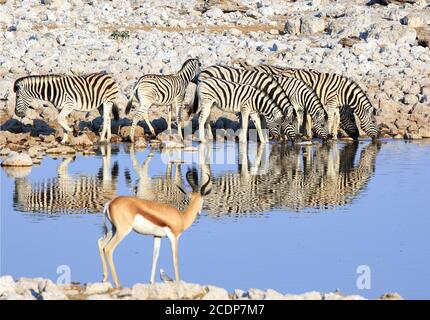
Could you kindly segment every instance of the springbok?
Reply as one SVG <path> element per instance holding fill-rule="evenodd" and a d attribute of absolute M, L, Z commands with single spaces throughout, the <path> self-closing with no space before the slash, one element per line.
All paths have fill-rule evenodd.
<path fill-rule="evenodd" d="M 203 197 L 210 193 L 211 189 L 207 188 L 211 181 L 210 175 L 208 175 L 208 180 L 199 190 L 197 180 L 197 169 L 187 171 L 186 178 L 193 191 L 189 193 L 180 186 L 176 186 L 189 197 L 189 202 L 187 207 L 182 211 L 171 205 L 149 200 L 145 200 L 131 196 L 119 196 L 108 202 L 105 206 L 103 211 L 105 226 L 104 236 L 98 240 L 98 244 L 103 268 L 103 282 L 108 281 L 108 272 L 106 262 L 107 258 L 113 279 L 117 288 L 121 287 L 116 271 L 113 259 L 113 253 L 118 244 L 133 230 L 138 233 L 144 235 L 152 235 L 154 238 L 153 255 L 153 259 L 150 283 L 155 283 L 155 273 L 159 252 L 161 238 L 167 236 L 171 244 L 175 276 L 176 281 L 179 281 L 178 262 L 178 241 L 181 234 L 192 225 L 202 208 L 203 202 Z M 109 232 L 106 223 L 107 218 L 112 226 Z"/>

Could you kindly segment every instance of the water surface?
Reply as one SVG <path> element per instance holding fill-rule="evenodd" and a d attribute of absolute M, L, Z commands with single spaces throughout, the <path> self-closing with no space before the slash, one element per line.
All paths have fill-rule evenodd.
<path fill-rule="evenodd" d="M 73 158 L 44 158 L 41 165 L 30 170 L 1 170 L 1 274 L 10 274 L 15 277 L 45 277 L 57 280 L 57 267 L 65 265 L 71 268 L 71 281 L 92 282 L 101 281 L 101 268 L 96 240 L 101 236 L 103 221 L 101 211 L 105 202 L 117 195 L 129 194 L 182 206 L 187 202 L 175 184 L 182 184 L 188 188 L 184 173 L 193 165 L 198 168 L 200 177 L 212 175 L 212 193 L 206 198 L 202 213 L 191 227 L 181 237 L 179 246 L 179 268 L 183 281 L 217 285 L 228 289 L 271 288 L 284 293 L 300 293 L 313 290 L 326 292 L 338 289 L 349 294 L 359 294 L 373 299 L 385 292 L 396 291 L 406 298 L 430 298 L 430 214 L 428 182 L 430 178 L 430 142 L 410 143 L 402 141 L 384 141 L 379 144 L 361 141 L 357 143 L 340 142 L 324 146 L 282 146 L 277 144 L 262 146 L 251 142 L 248 146 L 232 143 L 221 145 L 195 145 L 197 150 L 164 152 L 153 150 L 135 151 L 124 145 L 100 148 L 96 156 L 77 156 Z M 115 253 L 116 266 L 123 287 L 149 280 L 152 257 L 152 238 L 131 233 L 118 247 Z M 173 270 L 169 241 L 162 239 L 159 266 L 173 276 Z M 358 269 L 362 265 L 370 270 L 370 289 L 357 288 Z"/>

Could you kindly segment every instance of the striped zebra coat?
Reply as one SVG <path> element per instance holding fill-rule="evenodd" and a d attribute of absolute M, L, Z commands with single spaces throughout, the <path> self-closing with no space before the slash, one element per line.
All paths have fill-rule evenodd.
<path fill-rule="evenodd" d="M 58 120 L 64 131 L 62 143 L 67 142 L 68 138 L 67 133 L 72 131 L 67 122 L 67 117 L 73 110 L 80 111 L 90 111 L 103 106 L 103 127 L 101 135 L 101 141 L 110 141 L 111 135 L 111 109 L 116 120 L 119 117 L 116 102 L 119 90 L 118 85 L 110 75 L 103 73 L 96 73 L 82 76 L 54 75 L 36 75 L 20 78 L 15 81 L 14 88 L 16 95 L 16 101 L 15 112 L 17 116 L 24 117 L 26 113 L 27 108 L 29 108 L 34 100 L 40 100 L 49 102 L 55 106 L 59 111 Z"/>
<path fill-rule="evenodd" d="M 257 71 L 240 69 L 222 66 L 212 66 L 202 71 L 197 79 L 203 80 L 209 77 L 213 77 L 220 78 L 225 80 L 253 86 L 266 92 L 280 107 L 283 111 L 285 115 L 291 114 L 291 110 L 294 110 L 294 114 L 297 118 L 298 127 L 302 126 L 306 117 L 306 130 L 309 137 L 312 138 L 312 127 L 318 136 L 324 139 L 328 139 L 328 132 L 326 127 L 327 115 L 315 91 L 300 80 L 294 78 L 278 77 L 267 77 L 267 73 Z M 286 126 L 290 124 L 288 121 L 283 123 L 283 132 L 287 131 Z"/>
<path fill-rule="evenodd" d="M 168 106 L 168 130 L 171 131 L 171 113 L 173 108 L 175 109 L 179 136 L 182 136 L 181 127 L 181 117 L 180 108 L 183 107 L 183 101 L 185 97 L 187 87 L 200 71 L 201 64 L 198 59 L 189 59 L 183 64 L 181 69 L 176 74 L 164 75 L 157 75 L 151 74 L 145 75 L 138 80 L 134 87 L 133 91 L 126 108 L 126 115 L 130 112 L 133 106 L 133 100 L 136 98 L 141 105 L 133 117 L 133 120 L 130 135 L 131 141 L 134 141 L 134 135 L 136 126 L 139 120 L 143 117 L 149 128 L 153 136 L 157 135 L 149 120 L 148 111 L 151 106 Z"/>
<path fill-rule="evenodd" d="M 276 82 L 274 78 L 265 73 L 254 71 L 237 69 L 232 67 L 220 66 L 216 65 L 207 68 L 200 73 L 198 77 L 198 81 L 202 81 L 211 77 L 222 79 L 229 81 L 252 86 L 264 92 L 277 104 L 284 114 L 283 128 L 284 133 L 290 132 L 295 129 L 293 125 L 299 121 L 295 110 L 288 97 L 280 85 Z M 275 126 L 270 134 L 276 137 L 279 133 L 273 130 L 278 130 Z"/>
<path fill-rule="evenodd" d="M 249 116 L 255 123 L 259 137 L 262 142 L 268 141 L 262 131 L 259 116 L 260 114 L 266 118 L 269 128 L 275 126 L 283 120 L 283 112 L 269 96 L 262 91 L 251 86 L 231 82 L 217 78 L 209 78 L 198 83 L 196 93 L 198 100 L 198 108 L 197 112 L 200 111 L 199 128 L 199 138 L 201 142 L 206 142 L 204 128 L 211 111 L 214 106 L 222 110 L 233 113 L 237 112 L 241 112 L 242 124 L 242 128 L 239 140 L 245 144 L 247 141 L 247 132 Z M 288 133 L 290 137 L 295 138 L 295 130 Z"/>
<path fill-rule="evenodd" d="M 291 68 L 283 68 L 265 65 L 261 65 L 251 69 L 277 75 L 296 78 L 301 80 L 314 89 L 318 95 L 328 114 L 329 129 L 334 139 L 336 139 L 339 125 L 354 139 L 358 138 L 359 132 L 352 113 L 356 115 L 360 121 L 360 125 L 369 137 L 375 139 L 378 134 L 378 130 L 375 118 L 375 110 L 363 90 L 352 80 L 338 74 L 322 73 L 316 71 L 295 69 Z"/>

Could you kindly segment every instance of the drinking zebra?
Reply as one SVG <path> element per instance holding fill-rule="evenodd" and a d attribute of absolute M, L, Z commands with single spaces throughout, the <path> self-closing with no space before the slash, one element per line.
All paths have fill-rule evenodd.
<path fill-rule="evenodd" d="M 352 113 L 356 115 L 360 121 L 361 126 L 368 136 L 374 139 L 377 137 L 378 131 L 375 118 L 375 110 L 363 90 L 352 80 L 338 74 L 322 73 L 311 70 L 304 70 L 289 68 L 283 68 L 266 65 L 261 65 L 251 69 L 282 76 L 298 78 L 314 89 L 325 107 L 328 114 L 328 123 L 330 132 L 333 136 L 333 140 L 337 138 L 337 131 L 340 123 L 343 129 L 356 140 L 359 134 L 358 129 L 352 117 Z"/>
<path fill-rule="evenodd" d="M 297 118 L 298 126 L 301 127 L 304 122 L 306 116 L 306 130 L 310 138 L 312 138 L 312 128 L 318 136 L 324 139 L 328 139 L 328 132 L 326 126 L 327 115 L 315 91 L 300 80 L 294 78 L 278 77 L 267 77 L 266 73 L 255 71 L 222 66 L 212 66 L 202 71 L 199 75 L 198 79 L 203 80 L 209 77 L 213 77 L 220 78 L 225 80 L 253 86 L 264 91 L 278 104 L 285 114 L 291 114 L 290 110 L 295 110 Z"/>
<path fill-rule="evenodd" d="M 168 106 L 168 130 L 171 131 L 171 116 L 172 108 L 175 108 L 178 131 L 179 135 L 182 136 L 181 127 L 181 119 L 180 108 L 183 107 L 183 102 L 188 84 L 193 80 L 200 71 L 201 64 L 197 58 L 187 60 L 176 74 L 164 75 L 157 75 L 151 74 L 145 75 L 139 79 L 135 85 L 125 111 L 127 115 L 132 110 L 134 97 L 141 104 L 134 116 L 130 133 L 130 138 L 133 143 L 136 126 L 139 120 L 143 117 L 154 137 L 156 135 L 155 131 L 150 122 L 148 116 L 148 111 L 150 107 L 154 105 L 159 106 Z"/>
<path fill-rule="evenodd" d="M 103 127 L 100 139 L 102 141 L 110 141 L 111 135 L 110 114 L 112 109 L 115 120 L 119 118 L 118 108 L 115 102 L 119 91 L 118 85 L 110 75 L 103 73 L 97 73 L 81 76 L 55 75 L 33 75 L 17 79 L 14 84 L 14 91 L 16 94 L 16 103 L 15 112 L 17 116 L 24 117 L 28 108 L 34 100 L 40 100 L 50 102 L 59 110 L 58 121 L 64 130 L 62 143 L 66 143 L 68 139 L 67 133 L 72 131 L 67 122 L 67 117 L 73 110 L 80 111 L 90 111 L 103 106 Z"/>
<path fill-rule="evenodd" d="M 274 130 L 278 122 L 282 121 L 284 117 L 282 111 L 270 97 L 262 91 L 251 86 L 236 83 L 217 78 L 209 78 L 198 83 L 196 94 L 198 99 L 198 108 L 197 112 L 200 111 L 199 124 L 199 138 L 201 142 L 206 142 L 204 130 L 205 125 L 212 108 L 214 106 L 222 110 L 233 113 L 237 112 L 241 112 L 242 128 L 239 138 L 240 142 L 246 143 L 247 137 L 248 120 L 250 115 L 255 125 L 261 142 L 266 142 L 267 140 L 262 131 L 259 116 L 262 115 L 266 118 L 269 130 Z M 292 128 L 287 134 L 293 139 L 295 139 L 295 132 Z"/>
<path fill-rule="evenodd" d="M 283 111 L 285 119 L 283 127 L 284 134 L 296 129 L 290 124 L 299 120 L 293 106 L 284 91 L 274 79 L 274 78 L 265 73 L 253 71 L 246 71 L 229 67 L 215 65 L 207 68 L 198 75 L 198 81 L 202 81 L 211 77 L 223 79 L 229 81 L 252 86 L 266 93 L 280 108 Z M 278 133 L 272 131 L 270 134 L 275 137 Z M 288 135 L 287 138 L 291 138 Z"/>

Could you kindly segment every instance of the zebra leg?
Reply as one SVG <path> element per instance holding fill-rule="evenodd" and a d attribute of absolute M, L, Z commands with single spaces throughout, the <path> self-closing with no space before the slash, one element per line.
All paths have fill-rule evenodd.
<path fill-rule="evenodd" d="M 182 133 L 182 111 L 183 109 L 181 105 L 180 104 L 176 104 L 175 107 L 176 115 L 177 129 L 179 137 L 183 138 Z"/>
<path fill-rule="evenodd" d="M 107 103 L 103 103 L 103 127 L 102 132 L 100 136 L 100 140 L 101 142 L 105 142 L 105 141 L 109 142 L 111 138 L 111 114 L 112 104 L 113 103 L 109 102 Z"/>
<path fill-rule="evenodd" d="M 239 142 L 242 143 L 247 143 L 247 138 L 248 124 L 249 116 L 250 112 L 247 110 L 242 110 L 241 117 L 242 121 L 242 125 L 241 130 L 239 137 Z"/>
<path fill-rule="evenodd" d="M 130 132 L 130 139 L 133 144 L 134 141 L 135 129 L 138 123 L 142 117 L 142 113 L 138 111 L 133 118 L 132 124 Z"/>
<path fill-rule="evenodd" d="M 201 109 L 199 123 L 199 138 L 200 142 L 206 142 L 205 135 L 205 125 L 210 113 L 210 107 L 202 107 Z"/>
<path fill-rule="evenodd" d="M 171 119 L 172 105 L 168 105 L 167 108 L 168 110 L 167 111 L 168 113 L 167 126 L 169 134 L 171 134 Z"/>
<path fill-rule="evenodd" d="M 308 138 L 311 139 L 313 138 L 312 125 L 312 117 L 308 114 L 306 114 L 306 120 L 305 133 Z"/>
<path fill-rule="evenodd" d="M 149 119 L 149 115 L 147 111 L 143 113 L 143 117 L 150 130 L 152 136 L 155 137 L 156 135 L 155 131 Z"/>
<path fill-rule="evenodd" d="M 258 136 L 260 140 L 261 143 L 263 143 L 267 142 L 266 136 L 264 134 L 262 130 L 260 118 L 259 114 L 255 113 L 251 113 L 250 116 L 257 130 Z"/>
<path fill-rule="evenodd" d="M 340 117 L 340 110 L 339 108 L 335 108 L 334 112 L 333 123 L 333 137 L 336 137 L 335 140 L 337 139 L 338 129 L 339 129 Z"/>
<path fill-rule="evenodd" d="M 59 123 L 62 127 L 64 131 L 63 133 L 63 137 L 61 143 L 64 144 L 68 141 L 68 132 L 72 132 L 72 128 L 69 127 L 67 123 L 67 116 L 72 112 L 73 108 L 73 104 L 71 103 L 67 103 L 62 107 L 58 117 Z"/>
<path fill-rule="evenodd" d="M 337 132 L 334 132 L 333 128 L 334 124 L 334 115 L 335 111 L 334 108 L 330 107 L 329 106 L 327 114 L 328 116 L 328 126 L 329 132 L 332 136 L 333 141 L 334 140 L 337 140 Z"/>

